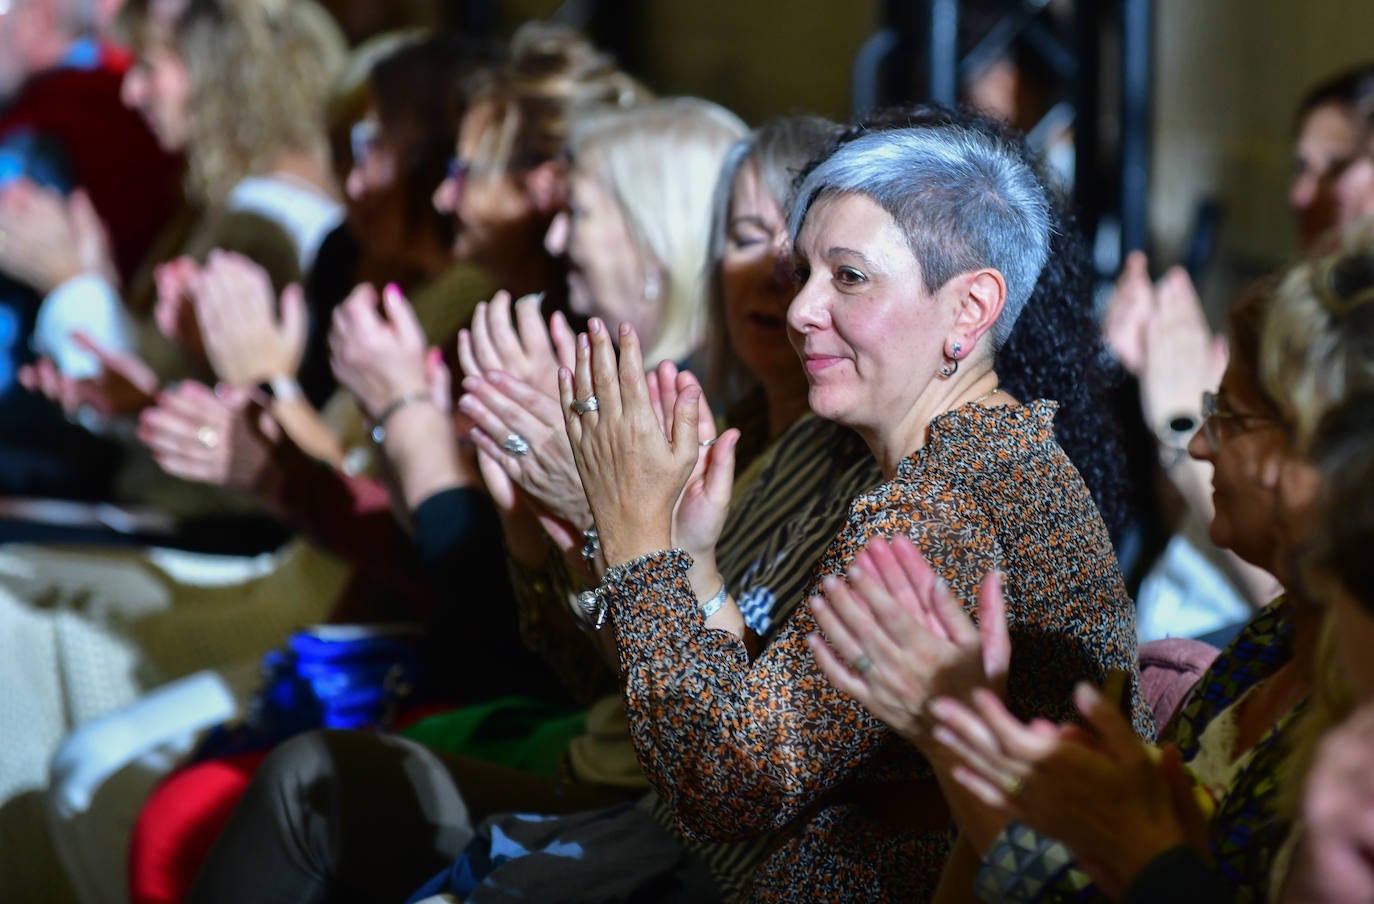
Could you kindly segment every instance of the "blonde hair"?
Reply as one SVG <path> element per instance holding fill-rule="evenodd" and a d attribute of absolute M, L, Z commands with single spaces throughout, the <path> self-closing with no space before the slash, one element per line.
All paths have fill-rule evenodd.
<path fill-rule="evenodd" d="M 311 0 L 187 0 L 178 11 L 171 43 L 190 75 L 189 136 L 187 147 L 187 193 L 192 199 L 213 205 L 222 202 L 234 184 L 247 175 L 264 172 L 284 150 L 325 154 L 325 114 L 331 92 L 347 58 L 343 34 L 327 12 Z M 128 7 L 129 23 L 136 41 L 147 40 L 148 7 L 167 0 L 141 0 Z"/>
<path fill-rule="evenodd" d="M 695 349 L 701 338 L 706 292 L 703 270 L 708 259 L 713 191 L 727 153 L 748 131 L 741 120 L 723 107 L 701 99 L 685 97 L 660 100 L 628 111 L 606 111 L 590 115 L 576 123 L 568 144 L 575 169 L 590 176 L 609 191 L 624 214 L 645 265 L 653 263 L 663 266 L 660 327 L 645 362 L 652 362 L 655 349 L 682 350 Z"/>
<path fill-rule="evenodd" d="M 1310 455 L 1322 420 L 1346 400 L 1374 390 L 1374 230 L 1365 222 L 1345 231 L 1341 250 L 1302 262 L 1289 270 L 1280 280 L 1264 320 L 1260 350 L 1260 373 L 1263 387 L 1293 431 L 1294 444 L 1301 454 Z M 1326 731 L 1347 717 L 1355 704 L 1335 653 L 1330 616 L 1324 622 L 1315 662 L 1311 702 L 1292 732 L 1292 777 L 1283 794 L 1280 806 L 1291 816 L 1298 812 L 1303 784 L 1318 742 Z M 1332 472 L 1324 467 L 1322 495 L 1328 498 Z M 1347 516 L 1328 507 L 1323 518 Z M 1306 593 L 1321 592 L 1319 583 L 1305 588 Z"/>
<path fill-rule="evenodd" d="M 1297 264 L 1280 279 L 1264 325 L 1259 365 L 1262 388 L 1277 404 L 1285 421 L 1290 425 L 1297 447 L 1306 452 L 1318 422 L 1336 404 L 1359 389 L 1374 386 L 1374 228 L 1366 222 L 1347 231 L 1341 250 Z"/>
<path fill-rule="evenodd" d="M 510 57 L 503 67 L 476 76 L 468 89 L 472 104 L 490 106 L 494 116 L 482 139 L 477 162 L 479 172 L 494 174 L 536 166 L 561 155 L 568 138 L 570 125 L 580 112 L 604 106 L 628 108 L 653 98 L 647 88 L 615 66 L 614 61 L 571 28 L 553 23 L 529 22 L 517 30 L 511 40 Z"/>

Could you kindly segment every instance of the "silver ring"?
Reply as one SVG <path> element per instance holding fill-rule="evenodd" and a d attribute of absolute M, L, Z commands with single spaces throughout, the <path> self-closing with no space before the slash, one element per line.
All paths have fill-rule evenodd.
<path fill-rule="evenodd" d="M 869 656 L 865 654 L 860 654 L 852 663 L 853 670 L 860 675 L 865 675 L 871 670 L 873 663 Z"/>
<path fill-rule="evenodd" d="M 527 440 L 517 433 L 510 433 L 501 444 L 501 448 L 507 452 L 518 457 L 524 457 L 531 453 L 531 447 Z"/>
<path fill-rule="evenodd" d="M 204 425 L 197 430 L 196 437 L 197 442 L 205 449 L 215 449 L 219 442 L 219 435 L 218 431 L 208 425 Z"/>
<path fill-rule="evenodd" d="M 569 404 L 570 409 L 579 416 L 591 412 L 595 412 L 599 410 L 599 399 L 593 394 L 584 401 L 580 400 L 575 400 Z"/>

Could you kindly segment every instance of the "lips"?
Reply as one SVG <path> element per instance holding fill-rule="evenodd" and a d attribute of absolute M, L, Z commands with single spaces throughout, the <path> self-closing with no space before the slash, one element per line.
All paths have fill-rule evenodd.
<path fill-rule="evenodd" d="M 810 353 L 803 353 L 802 358 L 804 367 L 808 375 L 814 375 L 822 373 L 837 365 L 846 359 L 840 356 L 826 355 Z"/>

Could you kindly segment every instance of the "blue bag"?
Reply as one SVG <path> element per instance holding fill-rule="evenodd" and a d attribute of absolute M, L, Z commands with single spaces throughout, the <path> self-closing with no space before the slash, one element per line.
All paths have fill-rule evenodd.
<path fill-rule="evenodd" d="M 420 660 L 415 643 L 421 630 L 412 626 L 323 625 L 293 633 L 286 648 L 269 652 L 263 659 L 263 684 L 251 700 L 244 719 L 211 728 L 190 759 L 191 763 L 269 748 L 294 735 L 318 728 L 388 728 L 399 704 L 416 692 L 420 677 Z"/>

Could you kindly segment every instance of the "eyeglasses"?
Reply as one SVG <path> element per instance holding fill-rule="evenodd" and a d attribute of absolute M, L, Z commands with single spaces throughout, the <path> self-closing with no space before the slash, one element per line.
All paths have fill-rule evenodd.
<path fill-rule="evenodd" d="M 1237 412 L 1230 409 L 1224 397 L 1216 393 L 1208 391 L 1202 394 L 1202 404 L 1201 408 L 1203 433 L 1213 453 L 1219 453 L 1224 442 L 1237 435 L 1256 428 L 1247 424 L 1275 426 L 1279 423 L 1276 418 L 1260 414 Z"/>
<path fill-rule="evenodd" d="M 473 168 L 471 161 L 453 157 L 448 160 L 446 171 L 446 178 L 454 182 L 455 194 L 461 195 Z"/>
<path fill-rule="evenodd" d="M 362 165 L 369 155 L 376 147 L 379 141 L 381 129 L 379 123 L 372 119 L 363 119 L 353 124 L 350 129 L 350 147 L 355 165 Z"/>

